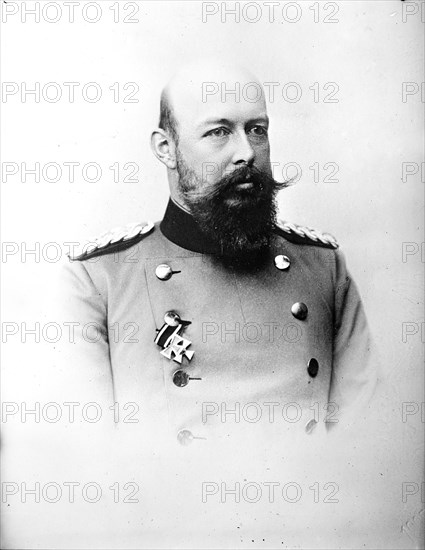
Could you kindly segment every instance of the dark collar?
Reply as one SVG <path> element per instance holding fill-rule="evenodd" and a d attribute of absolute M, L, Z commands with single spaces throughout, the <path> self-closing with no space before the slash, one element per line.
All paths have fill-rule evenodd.
<path fill-rule="evenodd" d="M 175 244 L 181 247 L 194 252 L 206 254 L 218 254 L 219 250 L 217 244 L 215 243 L 202 232 L 199 226 L 191 214 L 180 207 L 170 198 L 167 207 L 164 217 L 160 225 L 160 229 L 166 238 Z"/>

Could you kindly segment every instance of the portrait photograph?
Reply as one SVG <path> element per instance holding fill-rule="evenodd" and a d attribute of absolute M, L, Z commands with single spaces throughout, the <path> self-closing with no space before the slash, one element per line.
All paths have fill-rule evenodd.
<path fill-rule="evenodd" d="M 425 414 L 423 350 L 425 341 L 424 302 L 424 42 L 425 2 L 418 0 L 256 1 L 148 0 L 2 0 L 0 45 L 1 291 L 1 547 L 5 549 L 99 550 L 132 549 L 424 549 L 424 428 Z"/>

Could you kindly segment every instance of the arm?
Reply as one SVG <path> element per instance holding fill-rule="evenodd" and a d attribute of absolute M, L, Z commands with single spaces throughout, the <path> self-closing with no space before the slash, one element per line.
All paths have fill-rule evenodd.
<path fill-rule="evenodd" d="M 337 404 L 339 411 L 339 425 L 344 428 L 350 426 L 358 419 L 367 415 L 369 404 L 374 393 L 378 380 L 379 364 L 376 351 L 372 343 L 364 310 L 357 287 L 347 270 L 344 256 L 340 251 L 336 251 L 336 274 L 334 316 L 333 368 L 329 401 Z"/>
<path fill-rule="evenodd" d="M 78 401 L 85 400 L 105 403 L 113 403 L 113 382 L 109 351 L 107 323 L 107 308 L 105 299 L 95 285 L 83 262 L 77 261 L 67 264 L 62 271 L 60 285 L 61 289 L 59 298 L 62 322 L 67 330 L 63 330 L 66 336 L 60 350 L 61 357 L 59 374 L 70 400 L 75 393 Z"/>

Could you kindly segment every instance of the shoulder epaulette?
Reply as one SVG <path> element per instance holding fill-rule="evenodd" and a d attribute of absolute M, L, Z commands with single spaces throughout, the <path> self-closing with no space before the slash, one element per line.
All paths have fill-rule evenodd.
<path fill-rule="evenodd" d="M 288 222 L 279 220 L 276 225 L 277 232 L 289 241 L 298 244 L 307 244 L 336 249 L 339 246 L 336 240 L 331 234 L 319 232 L 319 231 L 309 227 L 298 225 Z"/>
<path fill-rule="evenodd" d="M 75 257 L 69 257 L 74 261 L 83 261 L 91 258 L 124 250 L 136 244 L 155 228 L 153 222 L 137 222 L 121 227 L 117 227 L 90 241 L 90 249 Z"/>

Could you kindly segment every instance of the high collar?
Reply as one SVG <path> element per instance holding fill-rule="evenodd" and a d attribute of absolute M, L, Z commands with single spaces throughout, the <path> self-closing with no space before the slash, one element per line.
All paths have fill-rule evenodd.
<path fill-rule="evenodd" d="M 164 217 L 160 225 L 160 229 L 164 236 L 176 245 L 191 251 L 204 254 L 219 254 L 219 246 L 204 234 L 198 224 L 190 213 L 184 210 L 179 206 L 170 198 L 166 210 Z"/>

